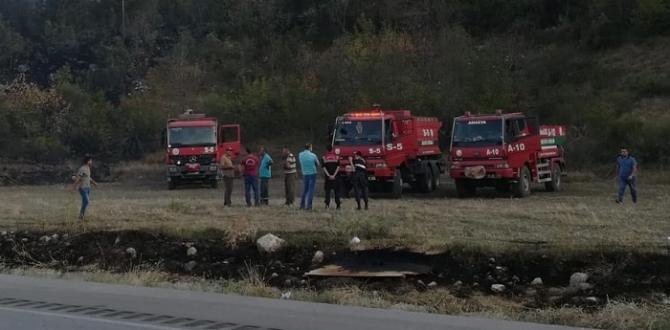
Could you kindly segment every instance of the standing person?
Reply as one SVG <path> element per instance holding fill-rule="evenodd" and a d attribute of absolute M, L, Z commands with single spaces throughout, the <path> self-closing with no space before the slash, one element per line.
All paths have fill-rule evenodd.
<path fill-rule="evenodd" d="M 72 191 L 73 190 L 77 189 L 81 197 L 81 206 L 79 214 L 79 219 L 84 220 L 86 210 L 89 204 L 89 200 L 90 192 L 92 186 L 97 187 L 97 183 L 92 179 L 91 175 L 92 157 L 87 156 L 83 158 L 82 166 L 78 170 L 75 177 L 75 181 L 72 187 Z"/>
<path fill-rule="evenodd" d="M 630 156 L 628 150 L 625 148 L 621 148 L 620 154 L 617 158 L 616 164 L 616 168 L 618 188 L 618 195 L 616 203 L 623 203 L 626 187 L 628 186 L 630 190 L 632 200 L 633 204 L 637 202 L 636 176 L 637 170 L 637 163 L 634 157 Z"/>
<path fill-rule="evenodd" d="M 285 205 L 289 206 L 293 205 L 295 197 L 295 181 L 297 173 L 296 164 L 296 160 L 295 156 L 291 153 L 287 147 L 284 147 L 282 153 L 284 158 L 284 162 L 283 166 L 284 174 L 285 196 L 286 200 Z"/>
<path fill-rule="evenodd" d="M 354 168 L 353 181 L 353 186 L 358 210 L 361 210 L 361 198 L 364 202 L 365 211 L 368 209 L 368 189 L 367 168 L 367 164 L 360 151 L 356 151 L 353 158 L 354 159 L 350 158 L 350 165 Z"/>
<path fill-rule="evenodd" d="M 240 171 L 243 173 L 245 189 L 245 200 L 248 207 L 252 207 L 251 198 L 251 190 L 253 190 L 254 201 L 254 205 L 257 206 L 259 205 L 258 178 L 258 174 L 259 160 L 257 156 L 253 154 L 250 148 L 246 148 L 246 153 L 245 157 L 241 160 L 240 165 Z"/>
<path fill-rule="evenodd" d="M 326 147 L 327 151 L 322 157 L 322 164 L 324 176 L 325 202 L 326 208 L 329 208 L 331 199 L 331 192 L 334 192 L 334 196 L 337 209 L 340 209 L 341 203 L 340 197 L 341 191 L 341 177 L 339 174 L 339 156 L 334 153 L 331 144 Z"/>
<path fill-rule="evenodd" d="M 263 205 L 269 205 L 269 181 L 271 177 L 271 166 L 273 163 L 273 161 L 269 154 L 266 152 L 265 148 L 261 146 L 259 149 L 259 154 L 261 158 L 260 163 L 259 173 L 260 181 L 260 203 Z"/>
<path fill-rule="evenodd" d="M 220 160 L 220 164 L 222 171 L 222 175 L 224 183 L 224 206 L 232 206 L 231 195 L 232 197 L 233 182 L 235 169 L 232 160 L 232 147 L 227 147 L 225 151 Z"/>
<path fill-rule="evenodd" d="M 301 200 L 300 209 L 310 210 L 312 207 L 312 203 L 314 194 L 316 179 L 317 169 L 319 165 L 318 157 L 312 152 L 312 144 L 307 143 L 304 150 L 299 154 L 299 158 L 303 180 L 303 188 Z"/>

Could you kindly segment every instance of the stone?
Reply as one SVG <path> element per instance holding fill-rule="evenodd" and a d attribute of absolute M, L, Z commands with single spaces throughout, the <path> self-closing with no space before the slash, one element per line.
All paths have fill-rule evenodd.
<path fill-rule="evenodd" d="M 136 258 L 137 257 L 137 253 L 135 249 L 133 247 L 129 247 L 124 251 L 128 254 L 129 254 L 132 259 Z"/>
<path fill-rule="evenodd" d="M 190 272 L 197 266 L 197 262 L 192 260 L 184 264 L 184 269 L 189 272 Z"/>
<path fill-rule="evenodd" d="M 435 281 L 431 281 L 431 282 L 427 284 L 428 289 L 429 288 L 433 288 L 437 286 L 437 283 Z"/>
<path fill-rule="evenodd" d="M 351 239 L 350 244 L 352 245 L 356 245 L 360 243 L 362 241 L 357 237 L 355 236 Z"/>
<path fill-rule="evenodd" d="M 271 274 L 271 278 L 276 278 L 280 276 L 275 272 L 276 273 L 273 273 Z"/>
<path fill-rule="evenodd" d="M 541 286 L 543 285 L 543 281 L 542 278 L 538 277 L 537 277 L 533 279 L 530 284 L 533 286 Z"/>
<path fill-rule="evenodd" d="M 598 304 L 600 302 L 599 298 L 598 298 L 594 296 L 589 296 L 589 297 L 584 298 L 585 302 L 592 304 Z"/>
<path fill-rule="evenodd" d="M 593 285 L 588 283 L 581 283 L 576 287 L 580 290 L 583 291 L 587 291 L 593 289 Z"/>
<path fill-rule="evenodd" d="M 459 280 L 453 283 L 454 288 L 455 287 L 459 287 L 463 286 L 463 282 Z"/>
<path fill-rule="evenodd" d="M 1 233 L 0 231 L 0 235 L 3 236 L 7 236 L 8 232 L 6 231 L 2 231 Z"/>
<path fill-rule="evenodd" d="M 51 237 L 46 235 L 39 238 L 40 242 L 47 243 L 51 241 Z"/>
<path fill-rule="evenodd" d="M 312 263 L 315 264 L 321 264 L 324 260 L 324 253 L 321 251 L 319 250 L 315 252 L 313 257 L 312 259 Z"/>
<path fill-rule="evenodd" d="M 495 293 L 502 293 L 506 290 L 506 286 L 502 284 L 492 284 L 491 287 L 491 291 Z"/>
<path fill-rule="evenodd" d="M 56 233 L 52 235 L 51 238 L 52 240 L 56 240 L 56 241 L 60 238 L 59 234 Z"/>
<path fill-rule="evenodd" d="M 287 291 L 287 292 L 282 293 L 280 297 L 280 299 L 284 299 L 285 300 L 290 299 L 292 294 L 291 291 Z"/>
<path fill-rule="evenodd" d="M 417 286 L 418 285 L 421 287 L 426 287 L 426 285 L 422 280 L 418 280 L 417 282 Z"/>
<path fill-rule="evenodd" d="M 114 245 L 118 245 L 121 241 L 121 240 L 120 236 L 118 236 L 115 238 Z"/>
<path fill-rule="evenodd" d="M 30 240 L 27 238 L 23 238 L 22 237 L 21 242 L 26 243 Z"/>
<path fill-rule="evenodd" d="M 578 287 L 582 283 L 586 283 L 588 279 L 588 274 L 581 272 L 575 272 L 570 276 L 569 283 L 570 287 Z"/>
<path fill-rule="evenodd" d="M 270 254 L 274 253 L 278 251 L 285 245 L 286 241 L 270 233 L 269 233 L 259 238 L 256 242 L 257 247 L 260 253 Z"/>
<path fill-rule="evenodd" d="M 77 259 L 77 263 L 82 264 L 84 261 L 84 256 L 81 256 Z"/>
<path fill-rule="evenodd" d="M 197 255 L 197 249 L 193 246 L 192 246 L 188 248 L 186 252 L 187 256 L 192 257 Z"/>

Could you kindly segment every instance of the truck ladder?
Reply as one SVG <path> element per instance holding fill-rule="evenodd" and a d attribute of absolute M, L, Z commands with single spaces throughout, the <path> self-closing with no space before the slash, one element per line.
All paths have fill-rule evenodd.
<path fill-rule="evenodd" d="M 546 159 L 539 159 L 536 165 L 537 180 L 541 183 L 546 182 L 552 181 L 552 175 L 550 166 L 550 162 Z"/>

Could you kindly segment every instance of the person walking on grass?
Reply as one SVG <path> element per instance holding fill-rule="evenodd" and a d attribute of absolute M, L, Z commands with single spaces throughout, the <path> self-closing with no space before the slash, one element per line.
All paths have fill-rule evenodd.
<path fill-rule="evenodd" d="M 354 168 L 353 179 L 353 186 L 358 210 L 361 210 L 361 198 L 364 202 L 364 206 L 366 211 L 368 208 L 368 187 L 367 168 L 367 164 L 360 151 L 356 151 L 353 158 L 350 158 L 350 165 Z"/>
<path fill-rule="evenodd" d="M 265 148 L 261 146 L 259 149 L 260 161 L 259 175 L 260 179 L 260 201 L 261 205 L 269 205 L 269 182 L 272 176 L 271 173 L 271 166 L 273 163 L 273 161 L 269 154 L 266 152 Z"/>
<path fill-rule="evenodd" d="M 330 208 L 331 192 L 334 193 L 334 197 L 337 209 L 340 209 L 341 203 L 340 197 L 341 193 L 341 178 L 339 174 L 339 156 L 333 152 L 333 147 L 329 144 L 326 149 L 328 150 L 322 157 L 322 164 L 324 176 L 325 201 L 325 208 Z"/>
<path fill-rule="evenodd" d="M 299 159 L 301 170 L 303 177 L 303 189 L 301 199 L 300 209 L 305 210 L 312 210 L 312 204 L 315 188 L 317 169 L 320 166 L 318 158 L 312 151 L 312 145 L 308 142 L 303 150 L 299 155 Z"/>
<path fill-rule="evenodd" d="M 282 152 L 284 159 L 283 167 L 284 173 L 285 199 L 286 197 L 285 205 L 289 206 L 293 205 L 295 198 L 295 182 L 297 173 L 296 164 L 296 160 L 295 156 L 291 153 L 287 147 L 284 147 Z"/>
<path fill-rule="evenodd" d="M 634 157 L 630 156 L 628 150 L 625 148 L 621 148 L 620 153 L 616 161 L 616 167 L 618 190 L 618 195 L 615 203 L 623 203 L 626 186 L 630 190 L 632 202 L 636 204 L 637 200 L 636 176 L 637 172 L 637 162 Z"/>
<path fill-rule="evenodd" d="M 232 160 L 233 156 L 232 153 L 233 149 L 231 147 L 227 147 L 225 151 L 220 160 L 221 172 L 223 178 L 224 184 L 224 206 L 231 206 L 232 204 L 231 196 L 232 196 L 233 185 L 233 181 L 235 173 L 235 169 Z"/>
<path fill-rule="evenodd" d="M 81 206 L 79 214 L 79 219 L 84 221 L 86 210 L 89 204 L 89 199 L 91 187 L 97 187 L 97 183 L 92 179 L 91 175 L 92 157 L 88 156 L 83 158 L 82 166 L 78 170 L 76 175 L 74 179 L 74 183 L 71 190 L 78 190 L 81 197 Z"/>
<path fill-rule="evenodd" d="M 253 154 L 250 148 L 246 148 L 246 153 L 245 157 L 241 160 L 240 165 L 240 170 L 243 174 L 244 179 L 245 195 L 245 200 L 248 207 L 252 207 L 251 196 L 251 191 L 253 190 L 254 206 L 259 206 L 258 176 L 259 160 L 257 156 Z"/>

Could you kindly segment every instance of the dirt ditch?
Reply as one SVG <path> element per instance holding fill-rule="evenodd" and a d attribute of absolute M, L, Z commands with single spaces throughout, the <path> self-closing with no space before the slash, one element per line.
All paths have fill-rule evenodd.
<path fill-rule="evenodd" d="M 433 255 L 391 250 L 351 251 L 347 245 L 333 241 L 291 240 L 279 251 L 270 255 L 260 253 L 254 240 L 238 242 L 233 246 L 224 239 L 226 233 L 209 231 L 205 238 L 185 239 L 140 231 L 106 231 L 77 234 L 29 232 L 0 232 L 0 262 L 7 268 L 34 266 L 69 271 L 92 265 L 106 271 L 123 272 L 138 269 L 152 269 L 182 275 L 196 276 L 211 279 L 242 279 L 249 275 L 251 269 L 270 285 L 281 288 L 304 287 L 321 290 L 339 286 L 355 284 L 364 289 L 384 291 L 400 295 L 415 289 L 420 291 L 443 287 L 458 297 L 466 297 L 475 293 L 494 294 L 518 301 L 529 307 L 536 308 L 563 306 L 576 306 L 597 308 L 613 298 L 669 304 L 670 284 L 670 256 L 666 254 L 641 254 L 622 252 L 590 254 L 567 257 L 553 257 L 537 251 L 519 252 L 501 255 L 453 250 Z M 423 270 L 419 275 L 400 278 L 359 278 L 305 277 L 305 273 L 326 264 L 336 264 L 348 267 L 384 269 L 399 263 L 420 265 Z M 314 264 L 313 258 L 316 250 L 323 252 L 323 259 Z"/>

